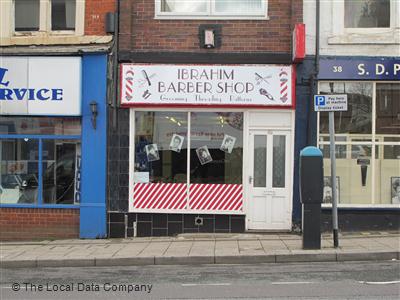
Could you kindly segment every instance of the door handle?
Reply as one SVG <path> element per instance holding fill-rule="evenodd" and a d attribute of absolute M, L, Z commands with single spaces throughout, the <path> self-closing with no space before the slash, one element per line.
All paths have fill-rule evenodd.
<path fill-rule="evenodd" d="M 253 180 L 253 177 L 251 176 L 249 176 L 249 184 L 251 184 Z"/>

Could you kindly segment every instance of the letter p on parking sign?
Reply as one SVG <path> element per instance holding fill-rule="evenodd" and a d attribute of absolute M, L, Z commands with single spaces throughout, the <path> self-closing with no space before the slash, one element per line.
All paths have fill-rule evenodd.
<path fill-rule="evenodd" d="M 316 95 L 314 98 L 315 100 L 315 106 L 325 106 L 326 104 L 325 96 Z"/>

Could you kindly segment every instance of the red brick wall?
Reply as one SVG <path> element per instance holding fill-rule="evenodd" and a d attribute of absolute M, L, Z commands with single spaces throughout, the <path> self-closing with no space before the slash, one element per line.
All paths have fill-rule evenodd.
<path fill-rule="evenodd" d="M 0 240 L 22 240 L 45 239 L 79 238 L 79 209 L 47 209 L 25 208 L 0 208 Z"/>
<path fill-rule="evenodd" d="M 155 0 L 121 0 L 120 27 L 120 50 L 125 51 L 173 51 L 208 52 L 254 52 L 287 53 L 291 51 L 291 34 L 294 23 L 302 20 L 302 0 L 268 0 L 268 12 L 269 20 L 228 20 L 224 21 L 212 20 L 154 20 L 155 8 Z M 222 48 L 209 50 L 199 48 L 198 28 L 199 24 L 222 24 Z"/>
<path fill-rule="evenodd" d="M 105 28 L 105 17 L 107 12 L 115 12 L 115 0 L 86 0 L 85 9 L 85 35 L 106 35 Z"/>

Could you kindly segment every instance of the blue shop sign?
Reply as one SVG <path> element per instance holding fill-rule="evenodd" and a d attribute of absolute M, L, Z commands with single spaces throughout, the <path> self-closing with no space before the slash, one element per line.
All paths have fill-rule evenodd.
<path fill-rule="evenodd" d="M 319 70 L 318 79 L 321 80 L 385 80 L 400 80 L 400 58 L 373 58 L 369 59 L 341 58 L 321 58 L 319 62 Z"/>

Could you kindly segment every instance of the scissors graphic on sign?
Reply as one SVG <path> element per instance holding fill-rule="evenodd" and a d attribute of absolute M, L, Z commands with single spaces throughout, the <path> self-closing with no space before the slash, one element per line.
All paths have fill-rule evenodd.
<path fill-rule="evenodd" d="M 147 72 L 144 70 L 142 70 L 141 73 L 143 77 L 143 79 L 139 79 L 138 82 L 139 82 L 139 86 L 142 87 L 146 84 L 148 84 L 148 86 L 151 86 L 151 82 L 150 79 L 156 76 L 154 73 L 152 75 L 148 76 Z"/>
<path fill-rule="evenodd" d="M 263 82 L 267 83 L 268 84 L 270 83 L 266 80 L 272 77 L 272 75 L 270 75 L 264 76 L 264 77 L 257 73 L 255 73 L 255 76 L 256 84 L 259 85 Z"/>

